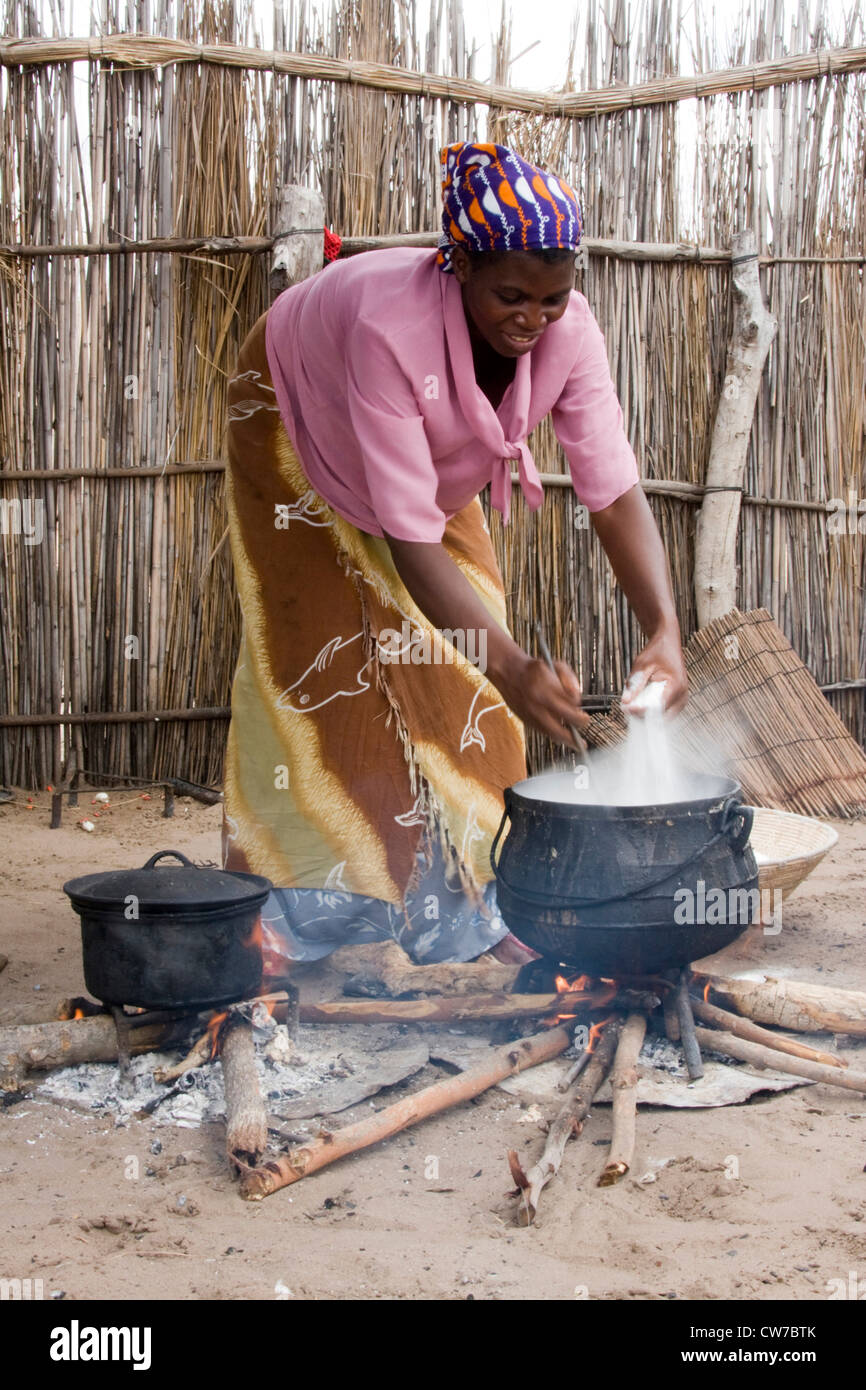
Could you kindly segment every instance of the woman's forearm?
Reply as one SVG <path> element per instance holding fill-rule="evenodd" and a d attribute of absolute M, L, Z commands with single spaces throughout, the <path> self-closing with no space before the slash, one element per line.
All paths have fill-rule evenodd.
<path fill-rule="evenodd" d="M 402 541 L 386 535 L 399 576 L 420 610 L 436 628 L 453 631 L 463 630 L 464 641 L 473 633 L 485 632 L 483 648 L 477 639 L 473 644 L 475 650 L 484 652 L 483 674 L 498 688 L 508 706 L 521 718 L 558 741 L 570 745 L 572 741 L 565 728 L 570 724 L 584 728 L 589 719 L 580 708 L 580 687 L 574 672 L 560 661 L 553 674 L 542 660 L 529 656 L 496 621 L 442 545 Z"/>
<path fill-rule="evenodd" d="M 520 647 L 496 621 L 442 545 L 402 541 L 386 536 L 400 577 L 416 604 L 435 627 L 452 631 L 461 630 L 466 638 L 471 633 L 485 632 L 487 674 L 494 683 L 518 677 L 527 657 Z"/>
<path fill-rule="evenodd" d="M 672 714 L 680 711 L 688 699 L 688 682 L 667 560 L 660 534 L 641 487 L 637 485 L 606 509 L 592 515 L 593 524 L 618 580 L 648 640 L 632 667 L 629 687 L 624 696 L 624 705 L 627 709 L 648 681 L 664 682 L 665 709 Z"/>
<path fill-rule="evenodd" d="M 636 485 L 607 508 L 592 515 L 593 526 L 609 559 L 615 575 L 646 636 L 652 637 L 664 630 L 679 632 L 668 564 L 662 541 L 651 510 L 640 485 Z"/>

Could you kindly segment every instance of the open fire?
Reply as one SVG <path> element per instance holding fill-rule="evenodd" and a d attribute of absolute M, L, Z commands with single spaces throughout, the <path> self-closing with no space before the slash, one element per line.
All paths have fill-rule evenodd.
<path fill-rule="evenodd" d="M 783 986 L 769 981 L 762 994 L 754 984 L 688 972 L 623 981 L 566 972 L 540 959 L 509 980 L 513 993 L 502 992 L 501 973 L 494 993 L 484 966 L 402 967 L 398 988 L 385 997 L 348 997 L 300 1006 L 285 991 L 200 1014 L 189 1012 L 124 1011 L 123 1030 L 138 1083 L 148 1082 L 154 1097 L 106 1095 L 105 1107 L 119 1106 L 127 1117 L 157 1111 L 165 1097 L 200 1084 L 189 1073 L 203 1075 L 218 1058 L 224 1081 L 228 1157 L 241 1176 L 241 1195 L 257 1200 L 341 1157 L 483 1091 L 523 1069 L 562 1055 L 574 1043 L 579 1055 L 560 1083 L 563 1099 L 538 1162 L 526 1170 L 513 1154 L 510 1161 L 518 1192 L 520 1221 L 533 1221 L 542 1189 L 557 1172 L 567 1140 L 579 1133 L 600 1086 L 610 1073 L 614 1106 L 610 1154 L 599 1181 L 606 1186 L 629 1172 L 634 1154 L 637 1060 L 648 1031 L 685 1050 L 691 1035 L 699 1061 L 702 1048 L 741 1062 L 866 1093 L 866 1077 L 848 1071 L 838 1057 L 759 1026 L 743 1013 L 745 1007 L 763 1008 L 776 1023 Z M 395 1102 L 362 1121 L 323 1135 L 274 1158 L 268 1151 L 268 1111 L 261 1094 L 262 1058 L 256 1056 L 253 1035 L 264 1019 L 274 1034 L 282 1037 L 284 1021 L 298 1014 L 305 1023 L 461 1023 L 482 1019 L 508 1019 L 519 1036 L 521 1019 L 536 1019 L 546 1027 L 496 1050 L 486 1049 L 480 1064 Z M 65 1000 L 55 1021 L 0 1030 L 0 1087 L 10 1092 L 26 1087 L 30 1072 L 118 1058 L 121 1049 L 115 1018 L 90 999 Z M 837 1026 L 844 1016 L 846 1030 L 866 1034 L 866 997 L 785 982 L 784 991 L 797 999 L 807 1030 Z M 153 1073 L 153 1053 L 187 1047 L 184 1058 Z M 425 992 L 443 970 L 455 978 L 439 995 Z M 461 992 L 460 972 L 478 973 L 477 992 Z M 647 1049 L 651 1065 L 659 1046 Z M 719 1006 L 734 1004 L 739 1014 Z"/>

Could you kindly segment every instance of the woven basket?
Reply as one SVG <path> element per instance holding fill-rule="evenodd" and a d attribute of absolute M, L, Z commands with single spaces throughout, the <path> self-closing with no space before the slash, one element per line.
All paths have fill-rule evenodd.
<path fill-rule="evenodd" d="M 755 852 L 765 857 L 767 862 L 759 862 L 759 890 L 778 888 L 788 894 L 798 886 L 837 843 L 838 833 L 834 828 L 816 819 L 778 810 L 755 807 L 750 846 Z"/>

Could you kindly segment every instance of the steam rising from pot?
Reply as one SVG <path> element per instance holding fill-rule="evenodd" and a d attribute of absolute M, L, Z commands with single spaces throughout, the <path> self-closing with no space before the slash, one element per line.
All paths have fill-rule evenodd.
<path fill-rule="evenodd" d="M 684 761 L 677 736 L 678 721 L 667 716 L 663 708 L 664 682 L 651 682 L 623 708 L 627 722 L 627 733 L 622 742 L 612 748 L 591 751 L 585 764 L 572 771 L 551 771 L 529 779 L 518 787 L 521 795 L 568 804 L 619 806 L 655 805 L 698 800 L 714 793 L 707 788 L 722 772 L 722 758 L 713 770 L 712 779 Z"/>

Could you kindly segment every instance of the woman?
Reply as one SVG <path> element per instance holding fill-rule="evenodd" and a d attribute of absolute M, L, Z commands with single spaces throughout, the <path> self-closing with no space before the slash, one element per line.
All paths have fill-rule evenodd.
<path fill-rule="evenodd" d="M 567 744 L 566 724 L 586 725 L 576 674 L 560 661 L 556 675 L 515 643 L 507 631 L 503 589 L 477 493 L 490 483 L 492 504 L 508 519 L 512 467 L 531 508 L 541 505 L 542 489 L 525 437 L 549 411 L 580 497 L 649 642 L 633 667 L 634 694 L 650 679 L 666 680 L 668 709 L 677 710 L 686 698 L 686 678 L 666 559 L 623 427 L 599 328 L 572 280 L 582 221 L 571 188 L 501 146 L 461 144 L 443 150 L 443 238 L 438 252 L 409 249 L 373 252 L 335 264 L 280 295 L 245 340 L 230 388 L 228 498 L 233 554 L 245 629 L 234 684 L 225 776 L 224 865 L 264 873 L 277 885 L 262 914 L 267 944 L 279 957 L 313 960 L 344 944 L 394 937 L 416 961 L 469 960 L 490 949 L 502 960 L 530 958 L 498 917 L 488 858 L 506 787 L 525 776 L 523 722 Z"/>

